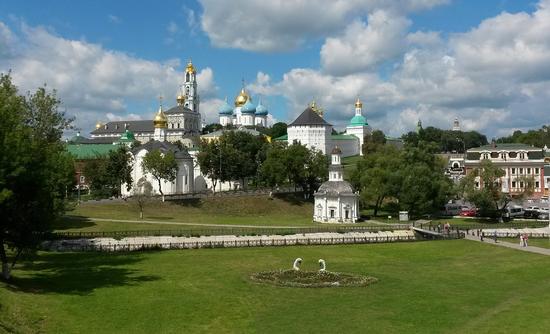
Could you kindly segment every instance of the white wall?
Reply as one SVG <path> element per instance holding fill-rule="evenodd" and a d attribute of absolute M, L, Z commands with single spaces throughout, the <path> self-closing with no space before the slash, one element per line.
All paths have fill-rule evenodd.
<path fill-rule="evenodd" d="M 288 139 L 288 144 L 291 145 L 295 141 L 299 142 L 309 148 L 314 148 L 321 151 L 325 154 L 330 153 L 331 149 L 332 150 L 330 137 L 332 128 L 329 126 L 312 126 L 292 126 L 287 129 Z"/>

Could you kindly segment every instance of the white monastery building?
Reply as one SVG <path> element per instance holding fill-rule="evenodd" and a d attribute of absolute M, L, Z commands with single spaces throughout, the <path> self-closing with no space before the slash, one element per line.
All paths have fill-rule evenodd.
<path fill-rule="evenodd" d="M 266 127 L 267 125 L 268 109 L 262 104 L 261 99 L 257 105 L 253 104 L 252 99 L 243 87 L 235 99 L 233 108 L 226 100 L 218 109 L 219 119 L 219 123 L 223 126 L 234 125 L 238 127 L 243 126 L 257 126 Z"/>
<path fill-rule="evenodd" d="M 313 219 L 315 222 L 330 223 L 355 223 L 358 218 L 358 195 L 354 193 L 350 183 L 343 180 L 343 167 L 341 164 L 341 159 L 342 151 L 336 146 L 331 153 L 331 164 L 329 167 L 329 180 L 322 184 L 314 195 L 314 210 Z"/>

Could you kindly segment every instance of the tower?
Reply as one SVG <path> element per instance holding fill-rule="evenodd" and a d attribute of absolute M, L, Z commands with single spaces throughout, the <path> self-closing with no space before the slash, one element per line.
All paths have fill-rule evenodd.
<path fill-rule="evenodd" d="M 359 139 L 359 154 L 363 155 L 362 147 L 364 142 L 364 138 L 366 134 L 370 133 L 370 127 L 366 119 L 362 114 L 362 110 L 363 104 L 358 97 L 355 103 L 355 113 L 354 117 L 350 121 L 350 122 L 346 127 L 346 134 L 353 135 Z"/>
<path fill-rule="evenodd" d="M 343 181 L 343 168 L 341 164 L 341 157 L 342 151 L 336 145 L 331 152 L 331 164 L 329 167 L 329 181 Z"/>
<path fill-rule="evenodd" d="M 197 93 L 196 71 L 190 59 L 185 70 L 185 78 L 184 83 L 182 86 L 182 90 L 184 94 L 184 106 L 189 109 L 199 114 L 199 97 Z"/>
<path fill-rule="evenodd" d="M 453 122 L 452 132 L 453 131 L 461 131 L 459 120 L 458 118 L 455 118 Z"/>
<path fill-rule="evenodd" d="M 153 121 L 154 125 L 154 132 L 153 139 L 157 141 L 163 142 L 166 141 L 166 133 L 167 125 L 168 121 L 166 116 L 163 111 L 162 106 L 162 96 L 158 99 L 160 100 L 159 107 L 157 114 L 155 116 Z"/>

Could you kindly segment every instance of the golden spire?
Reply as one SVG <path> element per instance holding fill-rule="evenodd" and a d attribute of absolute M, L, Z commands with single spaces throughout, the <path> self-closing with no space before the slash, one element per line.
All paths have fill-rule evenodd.
<path fill-rule="evenodd" d="M 360 97 L 358 97 L 355 103 L 355 107 L 358 108 L 362 108 L 363 105 L 359 98 Z"/>
<path fill-rule="evenodd" d="M 188 73 L 196 73 L 196 71 L 192 63 L 191 59 L 189 59 L 189 60 L 186 67 L 185 72 Z"/>
<path fill-rule="evenodd" d="M 324 111 L 319 107 L 317 105 L 315 101 L 316 100 L 312 100 L 312 101 L 309 105 L 310 108 L 316 113 L 320 116 L 323 117 Z"/>
<path fill-rule="evenodd" d="M 159 97 L 159 108 L 157 113 L 154 118 L 153 122 L 155 128 L 167 128 L 167 118 L 163 111 L 162 104 L 162 100 L 163 98 L 161 94 Z"/>

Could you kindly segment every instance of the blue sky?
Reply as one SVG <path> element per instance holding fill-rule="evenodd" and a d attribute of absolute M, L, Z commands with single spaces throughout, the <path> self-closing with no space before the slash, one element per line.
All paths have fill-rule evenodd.
<path fill-rule="evenodd" d="M 424 124 L 448 128 L 455 116 L 461 120 L 464 128 L 485 132 L 490 136 L 504 135 L 516 129 L 537 128 L 550 121 L 546 107 L 550 101 L 550 56 L 550 34 L 544 32 L 550 15 L 550 1 L 457 0 L 335 1 L 270 1 L 237 0 L 163 1 L 162 6 L 153 1 L 7 1 L 0 2 L 0 71 L 12 70 L 14 81 L 23 91 L 32 90 L 44 83 L 57 90 L 68 113 L 76 115 L 76 124 L 85 133 L 90 131 L 97 120 L 149 119 L 157 106 L 156 96 L 163 94 L 172 105 L 186 60 L 191 58 L 198 69 L 202 111 L 207 122 L 216 121 L 216 108 L 226 96 L 232 101 L 244 80 L 254 97 L 261 95 L 276 120 L 291 122 L 313 97 L 322 105 L 329 121 L 341 129 L 353 115 L 353 102 L 358 95 L 364 102 L 366 115 L 371 125 L 395 136 L 413 128 L 419 118 Z"/>

